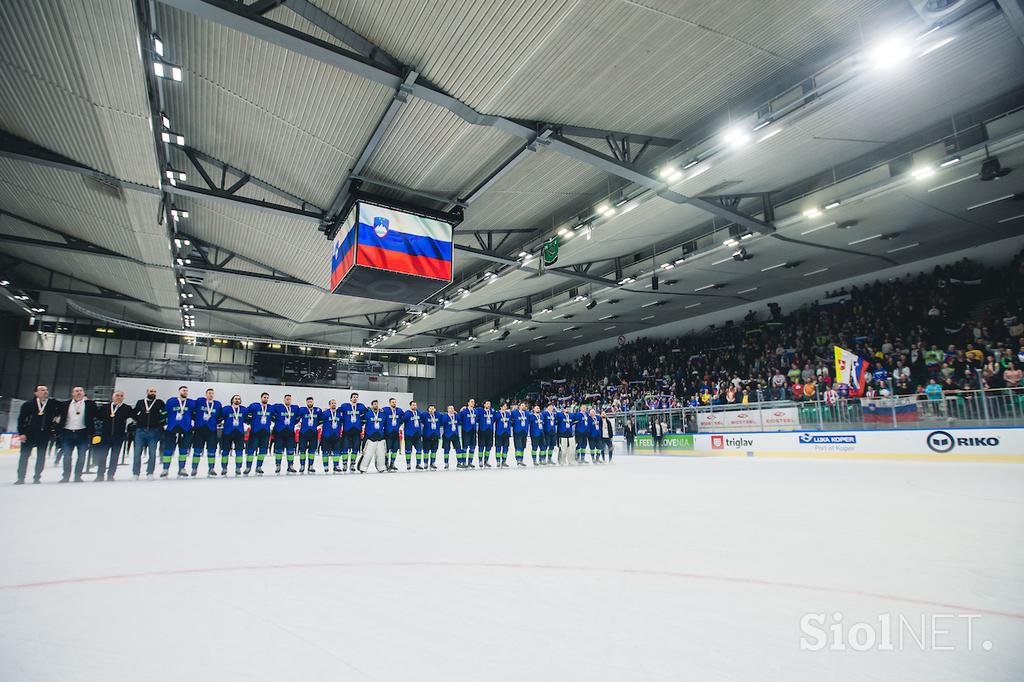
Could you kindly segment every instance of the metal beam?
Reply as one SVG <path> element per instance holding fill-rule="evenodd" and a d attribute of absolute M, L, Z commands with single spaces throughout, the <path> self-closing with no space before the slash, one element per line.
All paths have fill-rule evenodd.
<path fill-rule="evenodd" d="M 432 200 L 448 206 L 455 206 L 465 208 L 466 204 L 460 200 L 435 193 L 416 189 L 388 181 L 363 175 L 354 175 L 350 178 L 355 181 L 359 181 L 365 184 L 385 187 L 393 189 Z"/>
<path fill-rule="evenodd" d="M 401 69 L 390 67 L 353 51 L 339 47 L 258 15 L 242 5 L 224 0 L 159 0 L 164 4 L 214 22 L 243 33 L 328 64 L 393 89 L 397 89 L 402 81 Z"/>
<path fill-rule="evenodd" d="M 182 184 L 172 185 L 167 184 L 163 186 L 163 191 L 170 195 L 190 197 L 197 199 L 244 206 L 250 208 L 296 219 L 313 221 L 319 223 L 323 217 L 323 213 L 296 208 L 286 205 L 235 195 L 224 190 L 203 188 L 203 187 Z"/>
<path fill-rule="evenodd" d="M 538 142 L 542 144 L 552 133 L 552 129 L 546 129 L 533 139 L 528 141 L 472 189 L 461 199 L 466 205 L 470 204 L 497 182 L 517 165 L 539 149 Z"/>
<path fill-rule="evenodd" d="M 560 268 L 546 268 L 544 271 L 545 274 L 552 274 L 589 283 L 599 284 L 605 286 L 614 287 L 618 288 L 618 283 L 612 280 L 582 272 L 573 271 Z"/>
<path fill-rule="evenodd" d="M 1024 44 L 1024 7 L 1021 0 L 996 0 L 1006 19 L 1016 34 L 1019 40 Z"/>
<path fill-rule="evenodd" d="M 307 0 L 285 0 L 288 8 L 304 18 L 310 23 L 344 43 L 357 52 L 367 58 L 381 63 L 387 67 L 401 71 L 405 69 L 405 65 L 393 56 L 332 16 Z"/>
<path fill-rule="evenodd" d="M 490 316 L 502 318 L 515 319 L 523 321 L 533 321 L 532 317 L 528 315 L 520 314 L 498 310 L 494 310 L 484 307 L 469 307 L 471 308 L 459 309 L 453 308 L 451 309 L 457 312 L 469 312 L 467 311 L 478 312 Z"/>
<path fill-rule="evenodd" d="M 349 170 L 347 176 L 326 212 L 326 220 L 332 221 L 341 218 L 339 214 L 347 202 L 349 198 L 354 176 L 359 176 L 374 153 L 387 130 L 403 105 L 407 102 L 411 87 L 415 82 L 418 75 L 415 71 L 411 71 L 395 91 L 389 104 L 382 115 L 369 139 L 364 146 L 354 165 Z M 315 10 L 323 15 L 322 10 Z M 307 6 L 312 6 L 306 1 Z"/>
<path fill-rule="evenodd" d="M 615 140 L 635 142 L 642 145 L 647 144 L 662 147 L 672 147 L 680 143 L 678 139 L 642 134 L 599 129 L 582 126 L 560 124 L 545 122 L 538 122 L 544 126 L 548 126 L 560 134 L 593 139 L 606 139 L 610 137 Z M 536 125 L 537 122 L 518 120 L 525 125 Z"/>
<path fill-rule="evenodd" d="M 323 214 L 323 209 L 315 204 L 284 190 L 245 171 L 193 147 L 185 147 L 184 151 L 208 184 L 211 189 L 218 189 L 216 185 L 198 162 L 199 159 L 216 167 L 224 173 L 230 173 L 240 178 L 248 177 L 248 183 L 266 191 L 294 204 L 303 209 L 314 209 Z M 222 182 L 219 189 L 226 189 Z"/>
<path fill-rule="evenodd" d="M 134 190 L 156 195 L 162 194 L 160 188 L 143 185 L 122 180 L 23 139 L 0 129 L 0 157 L 7 158 L 75 173 L 91 177 L 118 188 Z"/>
<path fill-rule="evenodd" d="M 359 54 L 335 46 L 249 12 L 242 6 L 222 0 L 159 0 L 165 4 L 227 26 L 238 31 L 376 82 L 397 91 L 404 82 L 399 70 L 368 59 Z M 553 135 L 542 141 L 561 154 L 654 191 L 674 203 L 692 206 L 730 220 L 759 233 L 772 232 L 774 227 L 701 199 L 689 197 L 669 189 L 662 181 L 638 171 L 628 165 L 560 135 Z M 408 93 L 448 110 L 472 125 L 488 126 L 531 142 L 544 130 L 541 124 L 526 124 L 498 116 L 481 114 L 466 104 L 433 85 L 418 82 L 408 86 Z"/>

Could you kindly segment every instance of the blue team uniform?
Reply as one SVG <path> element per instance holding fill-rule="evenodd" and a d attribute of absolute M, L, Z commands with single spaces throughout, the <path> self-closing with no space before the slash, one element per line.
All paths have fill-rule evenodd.
<path fill-rule="evenodd" d="M 489 467 L 489 454 L 494 445 L 495 422 L 497 421 L 497 412 L 491 408 L 482 408 L 477 408 L 478 426 L 477 443 L 478 447 L 479 457 L 485 467 Z"/>
<path fill-rule="evenodd" d="M 516 459 L 518 464 L 523 465 L 523 459 L 526 446 L 527 438 L 530 432 L 530 423 L 532 420 L 532 414 L 525 410 L 516 409 L 511 411 L 512 419 L 512 432 Z"/>
<path fill-rule="evenodd" d="M 179 453 L 179 475 L 183 475 L 184 467 L 183 460 L 187 459 L 192 440 L 193 420 L 195 401 L 187 398 L 183 399 L 175 396 L 168 399 L 165 403 L 166 418 L 164 440 L 164 449 L 162 461 L 163 467 L 162 477 L 165 477 L 170 467 L 171 459 L 176 445 Z"/>
<path fill-rule="evenodd" d="M 287 406 L 281 403 L 274 406 L 273 432 L 273 447 L 275 458 L 276 472 L 280 472 L 283 456 L 287 456 L 289 474 L 294 472 L 295 434 L 295 428 L 298 418 L 298 409 L 293 405 Z"/>
<path fill-rule="evenodd" d="M 464 451 L 460 439 L 461 423 L 459 413 L 446 413 L 441 416 L 442 438 L 445 468 L 448 468 L 450 450 L 455 449 L 458 465 L 463 467 L 464 459 Z"/>
<path fill-rule="evenodd" d="M 385 418 L 383 431 L 386 442 L 386 449 L 387 453 L 386 457 L 387 467 L 391 468 L 395 462 L 401 449 L 401 434 L 402 420 L 404 416 L 404 411 L 398 407 L 391 407 L 390 405 L 382 408 L 381 412 Z"/>
<path fill-rule="evenodd" d="M 543 437 L 542 462 L 551 463 L 551 457 L 557 441 L 557 436 L 558 424 L 557 426 L 558 413 L 551 411 L 543 411 L 544 423 L 544 435 Z"/>
<path fill-rule="evenodd" d="M 421 469 L 423 458 L 422 436 L 423 420 L 423 413 L 416 410 L 406 410 L 402 417 L 402 428 L 404 440 L 404 447 L 407 464 L 407 469 L 411 469 L 412 453 L 415 448 L 416 453 L 417 467 Z"/>
<path fill-rule="evenodd" d="M 442 414 L 435 412 L 431 415 L 429 411 L 423 414 L 423 424 L 421 432 L 421 440 L 424 453 L 424 458 L 425 466 L 431 469 L 436 469 L 436 457 L 440 441 L 442 426 Z"/>
<path fill-rule="evenodd" d="M 333 462 L 333 471 L 341 472 L 340 462 L 341 458 L 341 435 L 343 426 L 342 421 L 343 416 L 340 410 L 327 408 L 320 411 L 321 436 L 320 445 L 323 459 L 325 473 L 329 471 L 328 466 L 329 461 Z"/>
<path fill-rule="evenodd" d="M 588 449 L 590 426 L 590 418 L 588 414 L 581 412 L 576 415 L 575 429 L 576 455 L 577 461 L 584 461 Z"/>
<path fill-rule="evenodd" d="M 247 411 L 250 428 L 247 447 L 245 473 L 248 474 L 252 469 L 255 454 L 257 474 L 261 474 L 263 461 L 269 450 L 269 440 L 274 418 L 274 405 L 255 402 L 248 406 Z"/>
<path fill-rule="evenodd" d="M 507 466 L 506 460 L 509 448 L 510 438 L 512 427 L 512 412 L 499 410 L 496 415 L 495 428 L 495 444 L 496 456 L 499 467 Z"/>
<path fill-rule="evenodd" d="M 463 408 L 459 412 L 459 419 L 461 434 L 462 446 L 466 455 L 464 466 L 471 466 L 474 452 L 476 451 L 477 443 L 477 436 L 479 416 L 476 408 L 469 408 L 468 406 Z"/>
<path fill-rule="evenodd" d="M 354 472 L 355 462 L 360 449 L 364 419 L 367 408 L 364 404 L 360 403 L 353 404 L 349 402 L 344 404 L 339 408 L 342 416 L 343 427 L 341 433 L 341 448 L 343 459 L 349 460 L 344 468 L 349 468 L 349 464 Z"/>
<path fill-rule="evenodd" d="M 300 464 L 300 473 L 308 466 L 309 473 L 314 473 L 314 462 L 319 443 L 318 431 L 321 419 L 321 408 L 303 406 L 298 410 L 299 434 L 297 448 Z M 324 466 L 326 473 L 328 464 L 325 458 Z"/>
<path fill-rule="evenodd" d="M 234 450 L 235 462 L 235 474 L 240 476 L 245 453 L 245 431 L 247 415 L 246 407 L 240 405 L 236 408 L 230 404 L 222 408 L 221 413 L 222 428 L 220 450 L 221 454 L 222 474 L 226 476 L 229 456 Z"/>
<path fill-rule="evenodd" d="M 534 464 L 537 464 L 538 455 L 542 454 L 544 441 L 544 418 L 543 413 L 531 413 L 529 420 L 529 433 L 531 444 L 531 454 Z"/>
<path fill-rule="evenodd" d="M 222 405 L 218 400 L 208 401 L 205 396 L 196 400 L 194 404 L 194 419 L 192 469 L 192 475 L 195 476 L 199 466 L 204 448 L 207 454 L 209 475 L 216 475 L 215 470 L 217 445 L 217 431 L 221 415 Z M 186 461 L 179 455 L 179 469 L 184 468 Z"/>

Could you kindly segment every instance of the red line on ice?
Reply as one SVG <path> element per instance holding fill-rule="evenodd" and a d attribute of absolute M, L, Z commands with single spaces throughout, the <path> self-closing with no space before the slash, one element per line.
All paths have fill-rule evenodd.
<path fill-rule="evenodd" d="M 497 562 L 450 562 L 398 561 L 394 562 L 337 562 L 249 565 L 176 569 L 145 572 L 76 577 L 7 585 L 0 585 L 0 590 L 20 590 L 62 585 L 181 575 L 248 571 L 341 568 L 447 567 L 466 568 L 499 568 L 580 572 L 613 573 L 632 575 L 680 578 L 839 594 L 902 602 L 1024 620 L 1024 613 L 1017 613 L 865 591 L 741 577 L 722 576 L 674 571 L 586 566 L 505 563 Z"/>

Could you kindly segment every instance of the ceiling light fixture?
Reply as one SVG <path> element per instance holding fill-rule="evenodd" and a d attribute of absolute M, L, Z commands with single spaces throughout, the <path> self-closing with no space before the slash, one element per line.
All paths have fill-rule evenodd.
<path fill-rule="evenodd" d="M 764 272 L 770 271 L 779 268 L 784 267 L 788 264 L 786 262 L 782 262 L 784 263 L 781 263 L 766 267 L 767 268 L 762 268 L 761 271 Z"/>
<path fill-rule="evenodd" d="M 686 305 L 684 309 L 691 309 L 699 306 L 703 304 L 701 302 L 697 302 L 695 303 Z"/>
<path fill-rule="evenodd" d="M 895 248 L 887 251 L 890 254 L 913 248 L 920 246 L 920 243 L 916 242 L 914 243 Z"/>
<path fill-rule="evenodd" d="M 803 214 L 805 218 L 812 219 L 821 215 L 822 211 L 816 207 L 812 207 L 812 208 L 805 210 Z"/>
<path fill-rule="evenodd" d="M 958 156 L 946 160 L 940 163 L 940 168 L 947 168 L 959 163 L 962 159 Z"/>
<path fill-rule="evenodd" d="M 743 294 L 752 292 L 757 290 L 759 288 L 757 287 L 749 287 L 751 288 L 744 289 L 737 292 L 737 294 Z"/>
<path fill-rule="evenodd" d="M 829 270 L 828 266 L 819 269 L 802 274 L 805 277 L 811 276 L 823 273 Z"/>
<path fill-rule="evenodd" d="M 883 235 L 879 234 L 873 235 L 849 242 L 848 243 L 850 246 L 859 244 L 875 239 L 879 238 Z"/>

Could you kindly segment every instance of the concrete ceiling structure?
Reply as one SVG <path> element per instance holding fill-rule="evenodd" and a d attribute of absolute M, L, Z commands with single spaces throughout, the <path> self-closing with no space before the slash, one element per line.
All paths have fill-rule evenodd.
<path fill-rule="evenodd" d="M 435 6 L 401 0 L 62 0 L 48 4 L 17 0 L 0 5 L 0 245 L 4 277 L 60 315 L 69 301 L 117 318 L 158 327 L 256 336 L 393 349 L 434 347 L 440 352 L 550 352 L 734 307 L 749 308 L 772 297 L 1014 236 L 1024 222 L 1024 44 L 1013 2 L 960 1 L 931 16 L 920 2 L 805 0 L 661 2 L 538 0 L 510 3 L 462 0 Z M 332 244 L 325 236 L 355 189 L 463 217 L 456 229 L 455 282 L 416 312 L 401 304 L 333 294 L 326 290 Z M 993 182 L 979 180 L 980 165 L 993 154 L 1011 173 Z M 556 265 L 540 266 L 540 245 L 554 235 L 562 241 Z"/>

